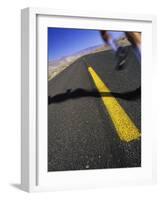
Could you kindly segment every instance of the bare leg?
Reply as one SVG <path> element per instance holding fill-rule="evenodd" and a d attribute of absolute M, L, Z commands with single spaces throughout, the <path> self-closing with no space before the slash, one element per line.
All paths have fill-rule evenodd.
<path fill-rule="evenodd" d="M 109 33 L 107 31 L 103 30 L 101 31 L 100 31 L 102 39 L 103 39 L 106 44 L 107 44 L 116 52 L 118 48 L 117 46 L 113 40 L 113 39 Z"/>
<path fill-rule="evenodd" d="M 135 52 L 136 55 L 140 63 L 141 61 L 141 33 L 139 32 L 125 32 L 126 36 L 131 43 Z"/>
<path fill-rule="evenodd" d="M 133 45 L 139 48 L 141 48 L 141 33 L 139 32 L 125 32 L 126 35 L 128 39 L 131 43 Z"/>

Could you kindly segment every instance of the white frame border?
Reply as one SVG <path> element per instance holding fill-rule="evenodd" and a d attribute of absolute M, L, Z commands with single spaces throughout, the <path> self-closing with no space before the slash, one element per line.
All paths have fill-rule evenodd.
<path fill-rule="evenodd" d="M 121 14 L 116 14 L 108 13 L 108 15 L 102 12 L 98 13 L 92 12 L 57 10 L 40 8 L 26 8 L 22 10 L 21 23 L 21 64 L 22 68 L 21 73 L 21 188 L 26 191 L 32 192 L 33 191 L 50 191 L 54 188 L 41 188 L 37 183 L 37 178 L 38 174 L 37 169 L 37 145 L 38 147 L 37 138 L 37 129 L 36 125 L 37 115 L 37 106 L 36 102 L 37 90 L 37 76 L 36 55 L 37 57 L 36 42 L 37 38 L 36 37 L 36 16 L 40 14 L 41 15 L 69 16 L 72 17 L 94 18 L 108 19 L 136 21 L 146 21 L 152 23 L 153 35 L 152 41 L 153 47 L 153 62 L 155 66 L 156 54 L 156 17 L 151 15 L 143 15 Z M 156 155 L 155 144 L 153 144 L 153 172 L 152 183 L 156 182 Z"/>

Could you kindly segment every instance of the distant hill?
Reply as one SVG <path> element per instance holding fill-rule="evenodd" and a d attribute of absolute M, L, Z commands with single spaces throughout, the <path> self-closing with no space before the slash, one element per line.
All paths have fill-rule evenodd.
<path fill-rule="evenodd" d="M 49 70 L 48 74 L 48 78 L 49 80 L 56 76 L 58 74 L 67 67 L 74 62 L 79 58 L 85 55 L 87 55 L 92 53 L 101 52 L 99 51 L 109 50 L 110 48 L 109 46 L 105 45 L 100 45 L 102 46 L 98 45 L 100 46 L 96 46 L 85 49 L 80 51 L 76 53 L 75 54 L 60 58 L 60 59 L 52 61 L 49 61 L 48 66 L 48 70 Z"/>

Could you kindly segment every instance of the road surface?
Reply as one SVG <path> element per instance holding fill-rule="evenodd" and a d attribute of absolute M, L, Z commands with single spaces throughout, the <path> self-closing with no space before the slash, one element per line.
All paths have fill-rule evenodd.
<path fill-rule="evenodd" d="M 48 82 L 48 95 L 49 99 L 48 112 L 48 171 L 76 170 L 91 169 L 116 168 L 133 167 L 141 167 L 141 90 L 141 68 L 131 47 L 129 47 L 128 59 L 126 60 L 125 69 L 121 71 L 116 71 L 114 67 L 115 61 L 115 56 L 111 50 L 101 52 L 84 56 L 72 64 L 58 75 Z"/>

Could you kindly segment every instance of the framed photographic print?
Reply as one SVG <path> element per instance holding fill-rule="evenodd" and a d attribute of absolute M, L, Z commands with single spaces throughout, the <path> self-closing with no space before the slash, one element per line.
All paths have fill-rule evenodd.
<path fill-rule="evenodd" d="M 152 88 L 151 81 L 151 69 L 155 67 L 155 17 L 151 16 L 126 15 L 120 14 L 75 12 L 34 8 L 27 8 L 22 10 L 21 31 L 22 56 L 21 54 L 22 75 L 21 101 L 22 119 L 21 128 L 22 134 L 21 147 L 21 170 L 21 187 L 27 191 L 52 191 L 62 189 L 87 188 L 105 187 L 113 185 L 130 184 L 154 183 L 156 178 L 155 161 L 155 134 L 153 129 L 152 106 L 150 92 Z"/>

